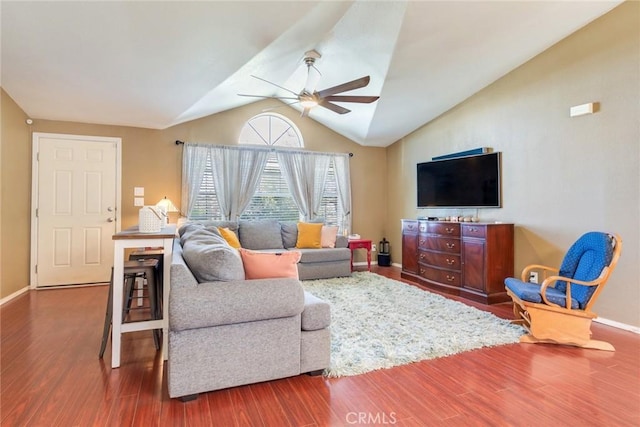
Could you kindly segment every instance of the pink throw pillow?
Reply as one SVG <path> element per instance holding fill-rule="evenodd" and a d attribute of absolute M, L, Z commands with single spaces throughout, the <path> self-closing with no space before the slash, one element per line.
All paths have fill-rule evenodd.
<path fill-rule="evenodd" d="M 336 241 L 338 229 L 338 226 L 324 226 L 323 224 L 321 231 L 321 246 L 324 248 L 335 248 Z"/>
<path fill-rule="evenodd" d="M 241 248 L 239 249 L 242 259 L 244 267 L 246 279 L 284 278 L 283 277 L 299 279 L 298 273 L 297 264 L 300 261 L 301 253 L 297 251 L 286 251 L 279 253 L 270 253 L 253 251 Z"/>

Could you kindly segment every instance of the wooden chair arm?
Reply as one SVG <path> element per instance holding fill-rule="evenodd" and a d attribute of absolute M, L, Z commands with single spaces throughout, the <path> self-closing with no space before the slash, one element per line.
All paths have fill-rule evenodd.
<path fill-rule="evenodd" d="M 529 278 L 529 274 L 531 270 L 542 270 L 544 274 L 541 279 L 544 280 L 546 279 L 546 274 L 549 272 L 557 274 L 560 271 L 556 268 L 546 266 L 537 264 L 532 264 L 525 267 L 522 271 L 521 276 L 521 280 L 524 282 L 528 282 Z"/>
<path fill-rule="evenodd" d="M 587 282 L 575 279 L 554 275 L 546 278 L 543 282 L 540 288 L 540 293 L 545 304 L 552 306 L 561 307 L 560 305 L 551 302 L 547 299 L 546 294 L 546 289 L 552 284 L 559 280 L 567 282 L 566 301 L 566 306 L 565 308 L 571 310 L 571 284 L 577 284 L 587 286 L 596 286 L 600 285 L 603 281 L 603 275 L 592 281 Z"/>

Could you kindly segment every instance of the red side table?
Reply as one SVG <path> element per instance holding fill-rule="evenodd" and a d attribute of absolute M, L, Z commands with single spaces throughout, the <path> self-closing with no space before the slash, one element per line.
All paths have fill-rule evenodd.
<path fill-rule="evenodd" d="M 353 254 L 356 249 L 367 249 L 367 261 L 368 271 L 370 271 L 371 263 L 371 257 L 372 241 L 364 239 L 349 239 L 348 243 L 348 247 L 351 251 L 351 269 L 353 272 Z"/>

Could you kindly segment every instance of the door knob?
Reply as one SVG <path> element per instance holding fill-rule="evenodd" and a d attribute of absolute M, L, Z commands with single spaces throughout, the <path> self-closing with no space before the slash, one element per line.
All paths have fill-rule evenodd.
<path fill-rule="evenodd" d="M 111 207 L 107 207 L 107 211 L 109 212 L 113 212 L 113 208 Z"/>
<path fill-rule="evenodd" d="M 112 217 L 109 217 L 107 220 L 107 222 L 113 222 L 116 220 Z"/>

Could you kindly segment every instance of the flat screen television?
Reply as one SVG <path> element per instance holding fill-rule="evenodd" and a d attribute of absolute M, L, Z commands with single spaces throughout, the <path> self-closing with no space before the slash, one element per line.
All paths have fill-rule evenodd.
<path fill-rule="evenodd" d="M 501 152 L 495 152 L 486 154 L 474 155 L 427 162 L 417 164 L 417 208 L 461 208 L 465 207 L 474 208 L 501 207 Z"/>

